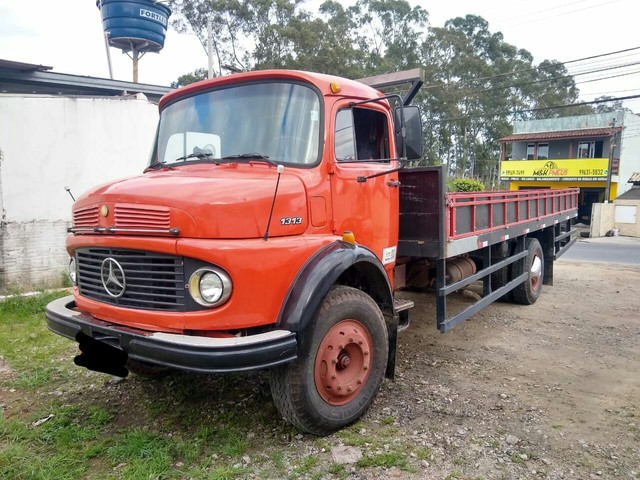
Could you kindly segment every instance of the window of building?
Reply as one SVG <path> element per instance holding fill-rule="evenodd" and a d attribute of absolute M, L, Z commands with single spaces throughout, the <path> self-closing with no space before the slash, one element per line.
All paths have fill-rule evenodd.
<path fill-rule="evenodd" d="M 538 143 L 537 158 L 539 160 L 548 160 L 549 154 L 549 144 L 547 143 L 540 143 L 539 145 Z"/>
<path fill-rule="evenodd" d="M 363 108 L 341 109 L 336 116 L 334 148 L 336 159 L 342 161 L 380 159 L 389 158 L 387 119 L 384 113 L 371 109 Z"/>
<path fill-rule="evenodd" d="M 531 160 L 535 159 L 535 144 L 533 143 L 531 143 L 527 145 L 527 160 Z"/>
<path fill-rule="evenodd" d="M 578 145 L 577 158 L 594 158 L 595 142 L 579 142 Z"/>

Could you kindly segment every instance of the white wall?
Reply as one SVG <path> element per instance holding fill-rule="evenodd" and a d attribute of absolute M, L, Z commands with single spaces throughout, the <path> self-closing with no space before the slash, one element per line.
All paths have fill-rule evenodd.
<path fill-rule="evenodd" d="M 624 129 L 621 135 L 620 165 L 619 168 L 617 195 L 620 195 L 631 189 L 632 184 L 627 182 L 634 172 L 640 172 L 640 116 L 629 112 L 624 112 Z"/>
<path fill-rule="evenodd" d="M 4 93 L 0 98 L 0 209 L 2 216 L 0 231 L 0 290 L 13 286 L 24 288 L 58 283 L 68 261 L 64 248 L 66 229 L 71 218 L 72 201 L 64 187 L 69 186 L 76 197 L 91 187 L 118 178 L 140 173 L 147 164 L 158 117 L 157 106 L 148 101 L 131 98 L 100 98 L 14 95 Z"/>

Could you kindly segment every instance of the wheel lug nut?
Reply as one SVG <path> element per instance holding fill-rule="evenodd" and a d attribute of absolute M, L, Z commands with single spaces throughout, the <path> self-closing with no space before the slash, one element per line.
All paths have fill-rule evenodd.
<path fill-rule="evenodd" d="M 363 343 L 362 339 L 361 341 L 360 339 L 358 342 L 358 345 L 362 345 Z"/>
<path fill-rule="evenodd" d="M 342 389 L 341 385 L 340 387 L 339 385 L 337 388 L 338 391 L 341 391 Z"/>
<path fill-rule="evenodd" d="M 369 351 L 364 351 L 363 353 L 366 357 L 369 353 Z"/>
<path fill-rule="evenodd" d="M 362 380 L 358 379 L 357 382 L 357 384 L 362 384 Z"/>
<path fill-rule="evenodd" d="M 332 375 L 331 378 L 331 379 L 335 380 L 336 379 L 336 375 Z"/>
<path fill-rule="evenodd" d="M 331 363 L 335 365 L 336 363 L 337 365 L 337 361 L 336 359 L 332 359 L 331 362 Z"/>
<path fill-rule="evenodd" d="M 366 366 L 363 366 L 363 370 L 366 370 L 364 371 L 368 370 L 368 366 L 364 365 Z"/>
<path fill-rule="evenodd" d="M 341 351 L 344 347 L 344 345 L 339 345 L 338 347 Z"/>
<path fill-rule="evenodd" d="M 350 392 L 352 391 L 352 387 L 347 387 L 347 391 Z"/>

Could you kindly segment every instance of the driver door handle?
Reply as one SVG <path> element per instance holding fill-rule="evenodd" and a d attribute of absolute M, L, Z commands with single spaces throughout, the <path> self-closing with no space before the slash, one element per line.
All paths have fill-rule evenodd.
<path fill-rule="evenodd" d="M 387 184 L 390 187 L 396 187 L 396 188 L 401 186 L 401 182 L 399 181 L 388 181 Z"/>

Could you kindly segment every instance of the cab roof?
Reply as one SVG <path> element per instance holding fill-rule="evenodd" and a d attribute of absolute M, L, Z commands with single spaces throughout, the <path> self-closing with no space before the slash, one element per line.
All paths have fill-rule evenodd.
<path fill-rule="evenodd" d="M 198 82 L 171 91 L 162 97 L 159 103 L 159 109 L 162 110 L 166 105 L 186 96 L 216 88 L 221 86 L 245 82 L 273 79 L 285 79 L 301 81 L 312 84 L 319 89 L 323 96 L 343 96 L 364 99 L 376 98 L 384 95 L 381 92 L 360 82 L 336 76 L 304 71 L 288 70 L 260 70 L 228 75 Z M 337 82 L 341 88 L 340 92 L 336 94 L 332 93 L 330 85 Z"/>

